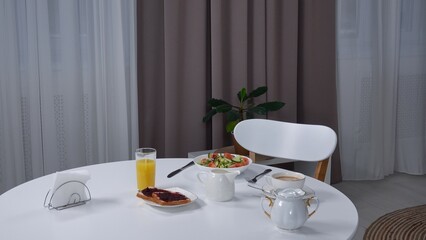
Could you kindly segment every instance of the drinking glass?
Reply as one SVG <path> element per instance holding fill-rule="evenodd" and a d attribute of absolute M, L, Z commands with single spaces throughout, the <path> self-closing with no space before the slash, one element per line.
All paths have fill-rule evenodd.
<path fill-rule="evenodd" d="M 148 187 L 155 187 L 156 159 L 156 149 L 152 148 L 140 148 L 135 151 L 136 167 L 137 184 L 138 190 L 142 190 Z"/>

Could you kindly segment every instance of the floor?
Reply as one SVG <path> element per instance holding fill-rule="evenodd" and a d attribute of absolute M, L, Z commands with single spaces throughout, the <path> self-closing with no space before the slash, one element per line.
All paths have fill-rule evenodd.
<path fill-rule="evenodd" d="M 354 240 L 362 240 L 366 229 L 371 223 L 381 216 L 387 213 L 395 210 L 418 205 L 426 204 L 426 175 L 417 176 L 400 173 L 396 173 L 382 180 L 372 181 L 345 181 L 341 183 L 332 185 L 351 199 L 358 211 L 359 217 L 359 225 Z"/>

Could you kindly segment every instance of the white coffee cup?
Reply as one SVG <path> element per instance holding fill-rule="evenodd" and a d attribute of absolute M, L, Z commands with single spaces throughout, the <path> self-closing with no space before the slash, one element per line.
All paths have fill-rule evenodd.
<path fill-rule="evenodd" d="M 301 173 L 285 170 L 271 175 L 265 176 L 265 181 L 271 186 L 275 189 L 295 188 L 297 189 L 298 188 L 302 189 L 304 185 L 305 179 L 305 175 Z"/>

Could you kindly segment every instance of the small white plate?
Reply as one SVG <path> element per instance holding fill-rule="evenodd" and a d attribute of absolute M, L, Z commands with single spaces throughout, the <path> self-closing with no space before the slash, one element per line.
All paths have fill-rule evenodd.
<path fill-rule="evenodd" d="M 145 203 L 151 206 L 159 207 L 164 208 L 171 208 L 185 206 L 194 202 L 198 197 L 194 194 L 184 189 L 177 187 L 173 187 L 164 189 L 173 192 L 178 192 L 184 195 L 190 199 L 191 201 L 187 203 L 178 205 L 161 205 L 154 202 L 148 201 L 150 200 L 145 200 L 141 198 Z"/>
<path fill-rule="evenodd" d="M 271 197 L 275 198 L 275 196 L 273 196 L 272 191 L 276 190 L 270 185 L 269 184 L 265 184 L 262 188 L 263 193 L 269 197 Z M 314 197 L 316 192 L 309 187 L 305 185 L 304 185 L 302 189 L 305 193 L 304 197 Z"/>

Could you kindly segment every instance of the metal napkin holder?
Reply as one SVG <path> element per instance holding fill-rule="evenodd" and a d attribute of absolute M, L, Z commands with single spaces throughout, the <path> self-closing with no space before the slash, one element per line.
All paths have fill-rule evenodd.
<path fill-rule="evenodd" d="M 91 194 L 89 189 L 86 184 L 82 182 L 74 180 L 70 181 L 65 182 L 58 187 L 57 187 L 55 191 L 52 192 L 48 203 L 46 205 L 46 202 L 51 191 L 51 189 L 48 191 L 45 197 L 44 203 L 44 207 L 46 207 L 50 210 L 54 209 L 58 210 L 62 210 L 68 208 L 74 207 L 85 204 L 87 202 L 91 200 Z M 79 184 L 83 185 L 88 194 L 87 195 L 87 199 L 82 199 L 82 195 L 81 197 L 80 194 L 76 193 L 72 193 L 69 197 L 68 203 L 64 205 L 60 206 L 53 206 L 52 201 L 52 200 L 60 188 L 68 184 Z"/>

